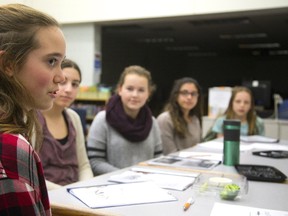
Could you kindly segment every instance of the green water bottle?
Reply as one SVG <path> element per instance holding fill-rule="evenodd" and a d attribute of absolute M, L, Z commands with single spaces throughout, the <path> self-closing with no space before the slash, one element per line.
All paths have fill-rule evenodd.
<path fill-rule="evenodd" d="M 224 165 L 233 166 L 237 164 L 239 164 L 240 156 L 240 130 L 241 122 L 238 120 L 228 119 L 230 120 L 224 120 L 224 138 L 223 159 L 223 163 Z"/>

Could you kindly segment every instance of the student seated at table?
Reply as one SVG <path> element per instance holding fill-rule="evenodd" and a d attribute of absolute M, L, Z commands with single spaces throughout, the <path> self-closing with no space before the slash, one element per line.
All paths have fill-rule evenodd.
<path fill-rule="evenodd" d="M 200 86 L 196 80 L 192 78 L 188 77 L 184 77 L 175 81 L 173 87 L 171 91 L 169 100 L 164 109 L 164 112 L 157 117 L 157 121 L 160 127 L 163 146 L 163 152 L 165 155 L 174 152 L 187 148 L 191 147 L 195 145 L 201 141 L 201 136 L 202 132 L 201 125 L 202 111 L 201 104 L 201 90 Z"/>
<path fill-rule="evenodd" d="M 216 137 L 223 137 L 223 123 L 225 119 L 237 119 L 241 121 L 240 135 L 245 135 L 243 136 L 252 135 L 264 135 L 264 123 L 262 119 L 258 117 L 255 111 L 254 104 L 254 99 L 251 91 L 249 88 L 241 86 L 237 86 L 232 89 L 232 93 L 231 97 L 229 101 L 228 107 L 224 113 L 224 114 L 217 118 L 211 130 L 213 132 L 216 134 Z"/>
<path fill-rule="evenodd" d="M 119 169 L 134 165 L 140 162 L 162 155 L 162 146 L 160 132 L 156 119 L 152 115 L 150 110 L 146 103 L 154 89 L 150 73 L 144 67 L 137 66 L 130 66 L 125 68 L 121 75 L 116 89 L 117 93 L 111 97 L 106 106 L 106 110 L 100 111 L 95 117 L 90 127 L 87 140 L 88 150 L 88 155 L 94 175 L 106 173 Z"/>
<path fill-rule="evenodd" d="M 0 7 L 0 216 L 51 216 L 51 212 L 48 193 L 45 182 L 42 165 L 37 152 L 41 143 L 41 128 L 37 119 L 36 111 L 48 109 L 52 107 L 55 92 L 58 90 L 58 84 L 64 80 L 60 64 L 64 58 L 66 53 L 66 46 L 65 39 L 58 23 L 54 18 L 37 10 L 22 4 L 4 4 L 1 0 Z"/>
<path fill-rule="evenodd" d="M 79 115 L 72 109 L 68 108 L 74 101 L 78 92 L 81 79 L 81 72 L 79 67 L 73 60 L 65 59 L 61 66 L 65 77 L 65 81 L 59 84 L 59 90 L 54 101 L 53 106 L 50 110 L 39 112 L 38 116 L 43 128 L 43 142 L 40 151 L 40 157 L 43 164 L 44 173 L 48 189 L 49 190 L 58 188 L 65 185 L 79 181 L 88 179 L 93 177 L 93 175 L 87 155 L 83 129 Z"/>

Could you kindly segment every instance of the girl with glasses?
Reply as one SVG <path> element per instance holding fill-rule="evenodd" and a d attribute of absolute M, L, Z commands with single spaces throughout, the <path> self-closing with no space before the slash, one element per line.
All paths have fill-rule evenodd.
<path fill-rule="evenodd" d="M 169 101 L 164 108 L 164 112 L 157 117 L 157 121 L 160 128 L 163 146 L 163 153 L 166 155 L 170 153 L 194 146 L 201 141 L 202 127 L 201 119 L 202 117 L 202 95 L 200 86 L 196 80 L 192 78 L 188 77 L 184 77 L 175 81 L 172 89 L 170 95 Z"/>

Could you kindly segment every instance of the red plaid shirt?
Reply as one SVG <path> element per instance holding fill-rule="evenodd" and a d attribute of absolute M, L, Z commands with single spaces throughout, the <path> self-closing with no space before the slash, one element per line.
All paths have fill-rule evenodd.
<path fill-rule="evenodd" d="M 4 134 L 0 134 L 0 215 L 9 215 L 18 216 L 22 215 L 33 216 L 44 216 L 51 215 L 50 205 L 41 162 L 37 154 L 26 140 L 20 135 Z"/>

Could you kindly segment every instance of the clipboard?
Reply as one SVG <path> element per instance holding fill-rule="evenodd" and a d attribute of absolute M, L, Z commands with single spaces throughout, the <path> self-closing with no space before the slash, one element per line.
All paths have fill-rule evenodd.
<path fill-rule="evenodd" d="M 67 190 L 68 192 L 83 203 L 90 208 L 103 208 L 121 206 L 152 203 L 163 202 L 174 201 L 178 200 L 167 191 L 161 188 L 154 183 L 150 182 L 140 182 L 138 183 L 116 184 L 103 185 L 83 187 L 69 188 Z"/>

